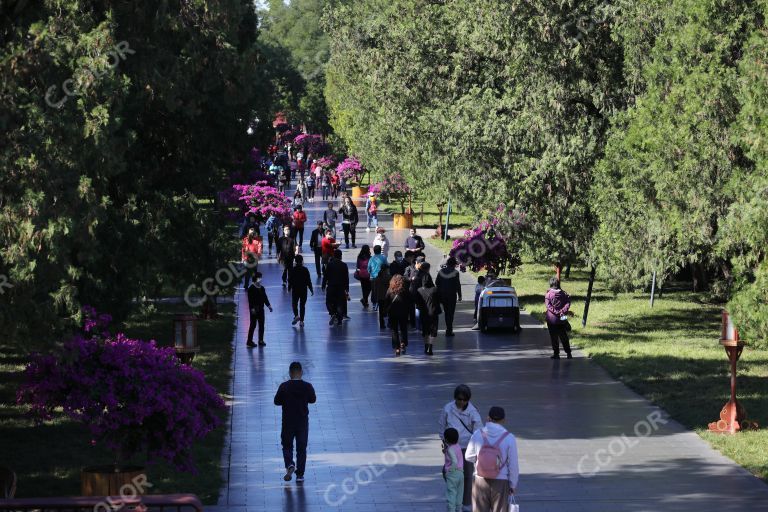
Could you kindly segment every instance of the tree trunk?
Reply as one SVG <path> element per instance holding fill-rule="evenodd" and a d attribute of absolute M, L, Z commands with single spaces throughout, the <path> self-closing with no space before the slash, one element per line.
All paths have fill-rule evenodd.
<path fill-rule="evenodd" d="M 582 326 L 585 327 L 586 326 L 591 300 L 596 272 L 596 266 L 593 265 L 591 268 L 588 287 L 586 300 L 584 310 L 582 321 Z"/>
<path fill-rule="evenodd" d="M 571 263 L 568 263 L 565 270 L 565 279 L 570 279 L 571 265 Z"/>
<path fill-rule="evenodd" d="M 559 281 L 561 280 L 562 268 L 562 264 L 558 262 L 558 263 L 555 264 L 554 267 L 556 273 L 556 277 L 558 280 Z"/>

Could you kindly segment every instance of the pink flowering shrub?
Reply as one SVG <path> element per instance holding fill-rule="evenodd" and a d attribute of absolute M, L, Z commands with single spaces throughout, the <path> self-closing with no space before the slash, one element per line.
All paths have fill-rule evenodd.
<path fill-rule="evenodd" d="M 364 176 L 367 173 L 360 161 L 353 157 L 348 157 L 336 167 L 336 171 L 340 178 L 344 178 L 349 183 L 353 183 L 357 184 L 361 183 Z"/>
<path fill-rule="evenodd" d="M 195 468 L 191 454 L 193 444 L 219 426 L 225 406 L 220 396 L 205 380 L 203 373 L 179 361 L 173 348 L 159 348 L 154 342 L 130 339 L 122 333 L 112 335 L 106 330 L 110 315 L 97 315 L 93 308 L 85 307 L 86 319 L 83 332 L 66 341 L 62 349 L 52 354 L 35 354 L 26 368 L 23 381 L 17 393 L 17 403 L 29 405 L 34 416 L 40 421 L 52 419 L 60 407 L 66 416 L 85 425 L 95 443 L 102 443 L 115 453 L 117 461 L 126 461 L 134 455 L 144 453 L 151 464 L 161 459 L 173 463 L 178 470 L 194 472 Z"/>
<path fill-rule="evenodd" d="M 322 136 L 311 134 L 300 134 L 293 139 L 293 143 L 298 147 L 313 154 L 318 155 L 326 153 L 329 146 L 323 140 Z"/>
<path fill-rule="evenodd" d="M 275 187 L 270 186 L 266 181 L 261 181 L 251 185 L 233 185 L 233 194 L 237 196 L 237 200 L 242 210 L 242 217 L 251 213 L 255 215 L 259 223 L 263 223 L 273 214 L 282 219 L 289 219 L 292 213 L 291 204 L 290 199 L 283 193 L 278 191 Z"/>
<path fill-rule="evenodd" d="M 412 191 L 405 178 L 401 173 L 395 172 L 385 177 L 382 181 L 373 184 L 367 189 L 375 195 L 380 196 L 386 201 L 396 201 L 400 203 L 401 209 L 401 213 L 405 213 L 405 204 L 411 195 Z"/>
<path fill-rule="evenodd" d="M 514 273 L 522 263 L 518 248 L 513 247 L 514 239 L 502 236 L 498 228 L 499 221 L 496 217 L 489 221 L 484 221 L 478 226 L 465 232 L 462 238 L 455 239 L 449 255 L 457 259 L 462 268 L 468 267 L 475 272 L 485 270 L 494 272 L 498 275 L 505 273 Z"/>
<path fill-rule="evenodd" d="M 334 166 L 336 162 L 336 158 L 332 155 L 330 156 L 326 156 L 321 158 L 316 161 L 317 165 L 325 169 L 328 169 Z"/>

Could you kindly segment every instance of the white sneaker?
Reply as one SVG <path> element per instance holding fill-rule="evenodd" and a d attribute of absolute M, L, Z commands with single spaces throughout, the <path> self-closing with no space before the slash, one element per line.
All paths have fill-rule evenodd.
<path fill-rule="evenodd" d="M 366 227 L 366 232 L 370 232 L 370 227 Z"/>

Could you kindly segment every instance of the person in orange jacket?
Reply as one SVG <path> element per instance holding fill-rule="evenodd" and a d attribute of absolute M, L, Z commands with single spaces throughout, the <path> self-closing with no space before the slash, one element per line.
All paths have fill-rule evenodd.
<path fill-rule="evenodd" d="M 245 267 L 244 288 L 247 289 L 252 276 L 257 270 L 258 264 L 263 252 L 263 240 L 256 232 L 254 228 L 249 228 L 247 236 L 243 240 L 241 254 L 241 260 Z"/>

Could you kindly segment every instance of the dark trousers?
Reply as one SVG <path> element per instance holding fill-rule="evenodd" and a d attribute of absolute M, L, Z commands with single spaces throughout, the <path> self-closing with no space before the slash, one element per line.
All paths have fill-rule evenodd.
<path fill-rule="evenodd" d="M 244 268 L 244 289 L 248 290 L 247 289 L 253 276 L 258 269 L 257 263 L 253 265 L 250 269 L 247 264 Z"/>
<path fill-rule="evenodd" d="M 369 297 L 372 290 L 372 286 L 370 278 L 361 278 L 360 280 L 362 291 L 362 295 L 363 305 L 367 306 L 369 302 Z"/>
<path fill-rule="evenodd" d="M 303 241 L 304 227 L 299 228 L 295 227 L 291 227 L 291 237 L 295 239 L 300 247 L 303 243 Z"/>
<path fill-rule="evenodd" d="M 562 341 L 563 348 L 566 354 L 571 354 L 571 349 L 569 339 L 566 329 L 565 324 L 555 324 L 547 323 L 547 327 L 550 335 L 552 347 L 554 355 L 559 355 L 560 351 L 560 344 Z"/>
<path fill-rule="evenodd" d="M 263 341 L 264 336 L 265 324 L 265 313 L 263 308 L 254 310 L 257 312 L 250 312 L 250 322 L 247 341 L 252 343 L 253 339 L 253 335 L 256 328 L 258 322 L 259 336 L 259 341 Z"/>
<path fill-rule="evenodd" d="M 268 246 L 269 252 L 271 255 L 272 248 L 275 243 L 276 243 L 277 239 L 271 231 L 269 234 L 268 232 Z"/>
<path fill-rule="evenodd" d="M 308 186 L 307 189 L 307 194 L 308 198 L 314 198 L 315 196 L 315 186 Z"/>
<path fill-rule="evenodd" d="M 441 302 L 445 316 L 446 332 L 452 332 L 457 302 L 457 298 L 455 295 L 452 297 L 442 297 Z"/>
<path fill-rule="evenodd" d="M 293 267 L 294 259 L 292 254 L 290 257 L 283 257 L 283 265 L 282 282 L 287 284 L 288 273 Z"/>
<path fill-rule="evenodd" d="M 385 322 L 386 312 L 384 308 L 380 307 L 378 312 L 380 328 L 385 328 L 386 326 Z"/>
<path fill-rule="evenodd" d="M 326 305 L 329 313 L 337 318 L 339 322 L 341 322 L 346 312 L 346 295 L 344 289 L 336 289 L 329 287 L 326 290 Z"/>
<path fill-rule="evenodd" d="M 395 349 L 399 348 L 401 344 L 407 347 L 408 345 L 408 318 L 402 317 L 400 318 L 390 318 L 390 326 L 392 333 L 392 347 Z"/>
<path fill-rule="evenodd" d="M 350 237 L 351 239 L 351 243 L 355 246 L 356 240 L 355 226 L 351 224 L 346 223 L 342 223 L 342 227 L 344 235 L 345 244 L 348 246 L 350 243 Z"/>
<path fill-rule="evenodd" d="M 296 466 L 296 476 L 303 476 L 305 471 L 306 464 L 308 436 L 308 426 L 296 427 L 291 427 L 283 425 L 281 432 L 281 440 L 284 462 L 286 469 L 292 465 Z M 294 464 L 293 453 L 293 448 L 294 438 L 296 443 L 296 461 Z"/>
<path fill-rule="evenodd" d="M 417 324 L 416 321 L 416 314 L 415 297 L 412 298 L 415 299 L 411 301 L 409 317 L 410 327 L 415 328 Z"/>
<path fill-rule="evenodd" d="M 439 319 L 439 315 L 430 315 L 424 312 L 425 311 L 420 311 L 421 328 L 422 336 L 426 338 L 427 336 L 436 337 L 437 335 Z"/>
<path fill-rule="evenodd" d="M 294 290 L 292 293 L 292 306 L 293 312 L 295 317 L 299 317 L 302 322 L 305 318 L 305 311 L 307 299 L 307 290 L 298 291 L 298 292 Z"/>
<path fill-rule="evenodd" d="M 328 186 L 323 186 L 322 189 L 322 200 L 325 201 L 329 199 L 330 187 Z"/>
<path fill-rule="evenodd" d="M 472 506 L 472 491 L 474 472 L 474 464 L 468 461 L 464 458 L 464 464 L 463 468 L 464 474 L 464 486 L 463 505 L 468 506 Z M 462 451 L 462 455 L 465 457 L 466 453 L 466 447 Z"/>
<path fill-rule="evenodd" d="M 314 256 L 316 269 L 316 273 L 318 277 L 322 275 L 322 268 L 323 266 L 321 262 L 322 258 L 322 254 L 320 249 L 318 248 L 319 249 L 314 249 Z"/>

